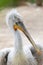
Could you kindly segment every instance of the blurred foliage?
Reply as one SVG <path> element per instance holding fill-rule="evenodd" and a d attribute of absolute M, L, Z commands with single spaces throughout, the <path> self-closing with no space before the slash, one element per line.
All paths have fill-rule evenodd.
<path fill-rule="evenodd" d="M 16 6 L 19 2 L 21 0 L 0 0 L 0 7 L 12 6 Z"/>
<path fill-rule="evenodd" d="M 10 7 L 13 3 L 13 1 L 11 0 L 0 0 L 0 7 L 5 7 L 10 5 Z"/>
<path fill-rule="evenodd" d="M 34 3 L 36 1 L 34 0 L 28 0 L 29 2 Z"/>
<path fill-rule="evenodd" d="M 36 0 L 0 0 L 0 8 L 3 7 L 13 6 L 17 6 L 18 5 L 22 2 L 24 1 L 28 1 L 32 3 L 36 2 L 34 1 Z"/>
<path fill-rule="evenodd" d="M 22 3 L 20 2 L 25 1 L 34 2 L 34 0 L 0 0 L 0 7 L 12 6 L 16 6 L 20 4 L 18 3 Z"/>

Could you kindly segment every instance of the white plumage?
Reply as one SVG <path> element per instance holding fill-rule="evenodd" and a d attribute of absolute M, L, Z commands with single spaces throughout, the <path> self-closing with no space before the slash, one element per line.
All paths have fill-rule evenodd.
<path fill-rule="evenodd" d="M 22 21 L 23 23 L 21 15 L 14 9 L 12 9 L 8 14 L 7 12 L 6 21 L 6 22 L 8 26 L 12 32 L 15 38 L 14 48 L 9 48 L 5 49 L 0 52 L 1 55 L 0 56 L 1 57 L 0 60 L 0 65 L 37 65 L 37 62 L 33 56 L 29 48 L 29 45 L 23 46 L 22 43 L 22 39 L 20 33 L 18 29 L 16 31 L 13 26 L 16 24 L 18 25 L 18 24 L 22 27 L 23 27 L 25 31 L 25 27 L 22 26 Z M 5 63 L 4 60 L 3 59 L 5 59 Z M 4 54 L 3 55 L 3 53 L 4 53 Z M 2 60 L 1 61 L 1 59 L 2 59 Z"/>

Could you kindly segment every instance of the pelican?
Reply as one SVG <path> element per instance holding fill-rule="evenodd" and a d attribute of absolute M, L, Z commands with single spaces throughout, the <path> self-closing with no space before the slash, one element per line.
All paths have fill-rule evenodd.
<path fill-rule="evenodd" d="M 23 25 L 23 21 L 20 14 L 16 11 L 18 10 L 12 9 L 11 11 L 7 13 L 6 20 L 7 26 L 9 27 L 13 34 L 15 42 L 14 44 L 14 48 L 8 48 L 1 50 L 0 55 L 1 53 L 0 58 L 0 65 L 37 65 L 37 61 L 36 60 L 32 54 L 30 50 L 28 45 L 24 47 L 22 44 L 22 38 L 20 34 L 20 31 L 22 31 L 31 43 L 37 52 L 40 53 L 40 51 L 36 45 L 35 44 L 33 40 L 30 35 L 26 29 L 24 23 Z M 4 54 L 3 55 L 3 53 L 4 53 Z"/>

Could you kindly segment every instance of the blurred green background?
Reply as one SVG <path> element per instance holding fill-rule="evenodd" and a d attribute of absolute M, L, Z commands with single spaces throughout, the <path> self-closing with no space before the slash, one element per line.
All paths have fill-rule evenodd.
<path fill-rule="evenodd" d="M 16 6 L 20 4 L 20 2 L 25 1 L 27 1 L 33 3 L 36 1 L 34 0 L 0 0 L 0 8 L 3 7 L 14 6 Z"/>
<path fill-rule="evenodd" d="M 12 6 L 17 6 L 18 5 L 20 1 L 21 1 L 23 0 L 0 0 L 0 7 Z M 28 1 L 34 3 L 36 1 L 34 0 L 24 0 L 24 1 Z"/>

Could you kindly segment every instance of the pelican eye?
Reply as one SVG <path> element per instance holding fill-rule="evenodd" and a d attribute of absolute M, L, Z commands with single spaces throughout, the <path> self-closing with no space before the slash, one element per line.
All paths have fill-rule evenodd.
<path fill-rule="evenodd" d="M 19 23 L 21 23 L 20 20 Z"/>
<path fill-rule="evenodd" d="M 16 24 L 18 25 L 17 21 Z"/>

